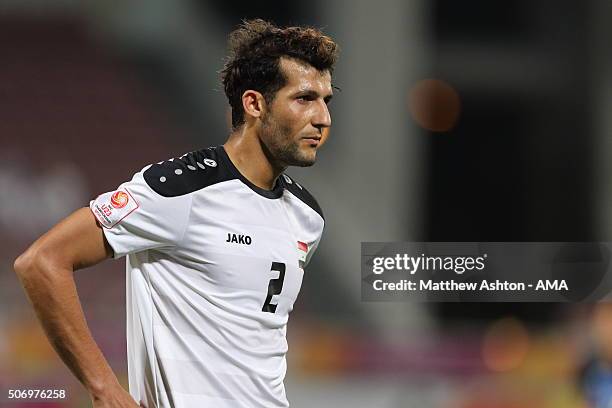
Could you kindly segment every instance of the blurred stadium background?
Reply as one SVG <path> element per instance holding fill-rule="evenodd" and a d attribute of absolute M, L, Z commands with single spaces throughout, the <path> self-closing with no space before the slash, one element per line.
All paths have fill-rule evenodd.
<path fill-rule="evenodd" d="M 11 267 L 13 260 L 29 243 L 63 217 L 101 193 L 113 189 L 145 165 L 226 140 L 228 109 L 217 74 L 223 63 L 226 35 L 244 18 L 262 17 L 280 24 L 304 24 L 322 27 L 343 47 L 334 82 L 340 89 L 331 105 L 334 127 L 315 168 L 288 171 L 312 190 L 326 213 L 327 224 L 323 242 L 309 270 L 289 325 L 289 369 L 286 383 L 289 399 L 294 407 L 394 407 L 481 408 L 609 407 L 612 400 L 612 307 L 608 305 L 367 303 L 360 300 L 360 241 L 606 241 L 612 236 L 612 61 L 608 39 L 612 37 L 612 3 L 605 0 L 510 0 L 505 2 L 436 0 L 266 2 L 171 0 L 85 2 L 74 0 L 0 0 L 0 400 L 0 407 L 38 406 L 6 399 L 9 389 L 48 388 L 67 389 L 68 399 L 39 406 L 79 407 L 89 405 L 88 396 L 49 347 Z M 107 262 L 76 274 L 79 291 L 92 332 L 122 381 L 126 385 L 124 260 Z"/>

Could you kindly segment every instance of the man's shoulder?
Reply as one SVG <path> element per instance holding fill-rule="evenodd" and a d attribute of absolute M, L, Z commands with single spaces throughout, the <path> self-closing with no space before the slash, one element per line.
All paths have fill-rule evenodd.
<path fill-rule="evenodd" d="M 314 197 L 302 184 L 298 182 L 294 179 L 283 173 L 282 175 L 284 182 L 285 188 L 293 195 L 299 199 L 317 213 L 324 219 L 323 211 L 317 201 Z"/>
<path fill-rule="evenodd" d="M 178 158 L 174 158 L 151 165 L 143 171 L 143 176 L 145 181 L 155 192 L 165 197 L 175 197 L 189 194 L 215 184 L 235 178 L 223 161 L 217 147 L 210 147 L 190 152 Z"/>

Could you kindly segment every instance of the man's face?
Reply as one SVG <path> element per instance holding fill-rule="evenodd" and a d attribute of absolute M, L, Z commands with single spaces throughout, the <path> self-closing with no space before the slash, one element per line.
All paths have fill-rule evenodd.
<path fill-rule="evenodd" d="M 316 160 L 316 151 L 321 142 L 323 131 L 331 126 L 331 118 L 327 105 L 332 96 L 331 76 L 328 71 L 322 72 L 307 64 L 291 59 L 281 58 L 280 66 L 287 79 L 286 85 L 277 92 L 274 99 L 268 106 L 268 110 L 262 118 L 262 130 L 261 139 L 274 160 L 282 167 L 291 166 L 299 166 L 304 167 L 313 165 Z"/>

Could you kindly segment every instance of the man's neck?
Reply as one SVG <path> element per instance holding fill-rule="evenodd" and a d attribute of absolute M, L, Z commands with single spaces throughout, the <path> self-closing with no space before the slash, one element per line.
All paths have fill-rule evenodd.
<path fill-rule="evenodd" d="M 285 168 L 274 166 L 266 154 L 260 140 L 253 129 L 248 129 L 245 126 L 233 132 L 223 146 L 233 164 L 243 176 L 256 186 L 268 190 L 272 190 L 278 177 Z"/>

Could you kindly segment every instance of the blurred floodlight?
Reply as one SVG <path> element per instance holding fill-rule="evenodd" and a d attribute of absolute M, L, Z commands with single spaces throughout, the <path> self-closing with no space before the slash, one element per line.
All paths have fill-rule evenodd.
<path fill-rule="evenodd" d="M 500 372 L 508 371 L 518 367 L 524 361 L 530 346 L 530 339 L 526 327 L 519 321 L 512 318 L 506 318 L 493 323 L 486 332 L 483 340 L 482 351 L 483 361 L 486 367 L 493 371 Z"/>
<path fill-rule="evenodd" d="M 452 129 L 456 124 L 460 114 L 460 99 L 459 95 L 455 89 L 444 81 L 433 79 L 426 79 L 418 82 L 409 90 L 408 101 L 408 105 L 409 111 L 416 123 L 425 129 L 436 132 L 444 132 Z"/>

